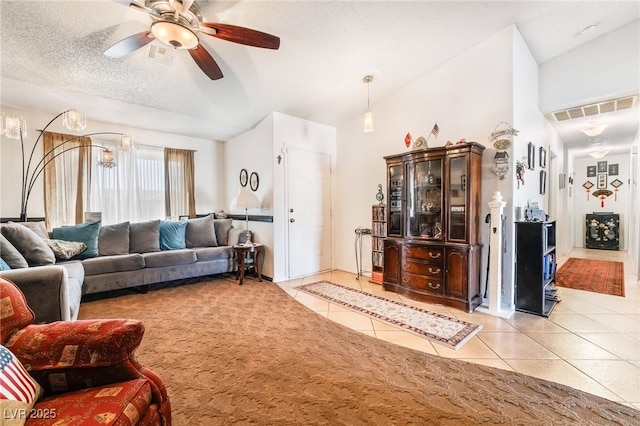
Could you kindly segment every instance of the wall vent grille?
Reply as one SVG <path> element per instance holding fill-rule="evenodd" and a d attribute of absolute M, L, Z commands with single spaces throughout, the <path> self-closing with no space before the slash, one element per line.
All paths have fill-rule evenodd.
<path fill-rule="evenodd" d="M 575 107 L 569 109 L 553 112 L 552 114 L 556 120 L 558 122 L 592 116 L 605 113 L 633 108 L 637 105 L 638 95 L 634 95 L 632 96 L 604 101 L 599 103 L 591 104 Z"/>

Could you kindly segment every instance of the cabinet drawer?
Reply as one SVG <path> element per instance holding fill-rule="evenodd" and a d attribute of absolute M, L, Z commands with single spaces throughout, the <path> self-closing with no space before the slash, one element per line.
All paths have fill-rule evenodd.
<path fill-rule="evenodd" d="M 417 246 L 402 246 L 402 254 L 403 258 L 411 258 L 418 259 L 435 261 L 439 261 L 443 260 L 443 250 L 440 248 L 425 247 Z"/>
<path fill-rule="evenodd" d="M 418 261 L 407 260 L 403 260 L 402 265 L 402 270 L 414 274 L 422 275 L 433 278 L 442 279 L 442 274 L 443 268 L 441 264 L 435 263 L 426 263 Z"/>
<path fill-rule="evenodd" d="M 432 277 L 415 275 L 407 272 L 402 274 L 402 284 L 406 287 L 422 290 L 425 290 L 435 294 L 442 295 L 444 294 L 444 286 L 443 281 L 439 278 L 434 278 Z"/>

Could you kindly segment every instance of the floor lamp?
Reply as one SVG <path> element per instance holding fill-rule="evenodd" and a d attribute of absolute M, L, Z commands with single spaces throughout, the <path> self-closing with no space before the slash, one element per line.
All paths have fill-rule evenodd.
<path fill-rule="evenodd" d="M 248 223 L 248 209 L 260 208 L 261 206 L 260 200 L 258 198 L 255 194 L 246 189 L 246 187 L 241 187 L 238 193 L 231 203 L 231 210 L 238 210 L 245 209 L 246 231 L 246 240 L 245 245 L 253 245 L 251 238 L 251 234 L 249 230 Z"/>

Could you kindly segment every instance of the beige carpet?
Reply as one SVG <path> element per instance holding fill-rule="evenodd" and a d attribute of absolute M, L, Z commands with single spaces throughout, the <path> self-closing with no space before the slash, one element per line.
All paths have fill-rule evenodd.
<path fill-rule="evenodd" d="M 80 311 L 80 319 L 125 317 L 141 319 L 146 324 L 146 335 L 138 352 L 139 360 L 156 371 L 165 380 L 171 399 L 175 426 L 241 424 L 272 425 L 465 425 L 474 424 L 539 425 L 640 424 L 640 412 L 627 407 L 565 386 L 502 370 L 434 356 L 380 341 L 332 322 L 302 306 L 273 283 L 249 281 L 240 286 L 232 280 L 223 279 L 84 303 Z"/>

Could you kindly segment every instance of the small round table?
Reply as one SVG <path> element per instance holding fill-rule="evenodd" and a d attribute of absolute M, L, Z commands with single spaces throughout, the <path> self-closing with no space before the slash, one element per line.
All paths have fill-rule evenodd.
<path fill-rule="evenodd" d="M 264 246 L 261 244 L 245 245 L 239 244 L 241 245 L 234 245 L 233 248 L 238 269 L 237 270 L 237 275 L 236 279 L 239 279 L 239 284 L 242 286 L 245 274 L 245 269 L 253 267 L 259 282 L 262 282 L 261 271 L 261 256 L 264 256 Z M 246 261 L 247 257 L 251 258 L 251 263 L 247 264 Z"/>

